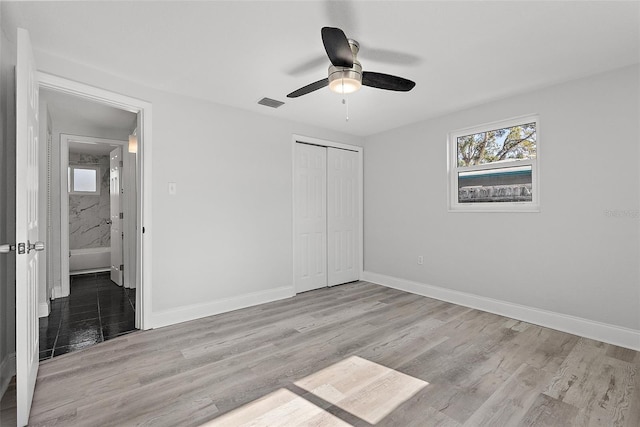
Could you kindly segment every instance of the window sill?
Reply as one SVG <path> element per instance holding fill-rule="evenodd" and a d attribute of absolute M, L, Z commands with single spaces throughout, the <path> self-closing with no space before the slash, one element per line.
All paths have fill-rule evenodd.
<path fill-rule="evenodd" d="M 447 208 L 449 213 L 485 213 L 489 212 L 494 213 L 494 212 L 501 213 L 540 213 L 540 206 L 524 206 L 520 207 L 514 206 L 495 207 L 495 208 L 484 206 L 475 206 L 469 208 L 451 207 Z"/>

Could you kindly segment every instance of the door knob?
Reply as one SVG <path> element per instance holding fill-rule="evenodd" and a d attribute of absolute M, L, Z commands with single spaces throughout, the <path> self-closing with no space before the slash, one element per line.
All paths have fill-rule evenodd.
<path fill-rule="evenodd" d="M 30 253 L 31 250 L 39 251 L 43 251 L 45 248 L 45 243 L 41 241 L 37 241 L 34 243 L 30 243 L 30 241 L 27 241 L 27 253 Z"/>
<path fill-rule="evenodd" d="M 1 245 L 0 246 L 0 253 L 8 253 L 12 251 L 15 251 L 16 247 L 15 245 L 9 244 L 3 244 Z"/>

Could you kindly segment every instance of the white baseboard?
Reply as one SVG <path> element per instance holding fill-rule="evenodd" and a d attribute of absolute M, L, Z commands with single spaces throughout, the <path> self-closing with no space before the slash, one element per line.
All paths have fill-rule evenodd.
<path fill-rule="evenodd" d="M 12 378 L 15 374 L 16 364 L 15 353 L 12 353 L 5 356 L 5 357 L 0 364 L 0 398 L 4 395 Z"/>
<path fill-rule="evenodd" d="M 90 269 L 78 270 L 70 271 L 69 274 L 70 276 L 77 275 L 88 274 L 93 273 L 108 272 L 112 271 L 110 267 L 103 267 L 101 268 L 96 268 Z"/>
<path fill-rule="evenodd" d="M 151 328 L 157 328 L 218 314 L 291 297 L 295 295 L 295 291 L 294 287 L 281 287 L 264 291 L 251 293 L 229 298 L 221 299 L 205 303 L 186 306 L 160 312 L 151 314 L 152 322 Z"/>
<path fill-rule="evenodd" d="M 45 302 L 43 302 L 39 303 L 38 308 L 38 314 L 40 318 L 42 317 L 46 317 L 48 316 L 50 312 L 50 308 L 49 301 Z"/>
<path fill-rule="evenodd" d="M 51 291 L 52 295 L 52 298 L 55 299 L 60 298 L 65 296 L 63 294 L 61 285 L 57 285 L 59 286 L 54 286 Z"/>
<path fill-rule="evenodd" d="M 640 352 L 640 330 L 632 329 L 532 307 L 517 304 L 421 283 L 371 272 L 363 271 L 362 280 L 400 290 L 444 301 L 488 312 L 588 338 L 635 350 Z"/>

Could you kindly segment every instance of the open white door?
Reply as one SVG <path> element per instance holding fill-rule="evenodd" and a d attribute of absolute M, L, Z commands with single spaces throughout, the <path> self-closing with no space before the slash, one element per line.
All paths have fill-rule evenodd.
<path fill-rule="evenodd" d="M 295 202 L 295 235 L 294 284 L 297 293 L 303 292 L 327 286 L 326 255 L 327 251 L 326 240 L 327 232 L 326 209 L 326 148 L 307 144 L 295 143 L 295 175 L 294 180 Z"/>
<path fill-rule="evenodd" d="M 327 151 L 327 168 L 328 180 L 327 199 L 328 269 L 328 287 L 359 280 L 359 270 L 358 266 L 359 256 L 360 227 L 359 198 L 359 156 L 357 152 L 329 147 Z"/>
<path fill-rule="evenodd" d="M 16 236 L 17 242 L 16 269 L 16 358 L 17 420 L 18 426 L 27 425 L 31 406 L 39 363 L 39 344 L 37 296 L 39 251 L 44 250 L 44 244 L 38 241 L 39 236 L 38 211 L 38 104 L 39 86 L 36 68 L 28 32 L 18 28 L 16 79 Z"/>
<path fill-rule="evenodd" d="M 119 286 L 123 286 L 123 233 L 121 209 L 121 197 L 122 191 L 121 180 L 123 160 L 122 149 L 119 147 L 110 152 L 110 207 L 111 229 L 110 239 L 111 249 L 111 280 Z"/>

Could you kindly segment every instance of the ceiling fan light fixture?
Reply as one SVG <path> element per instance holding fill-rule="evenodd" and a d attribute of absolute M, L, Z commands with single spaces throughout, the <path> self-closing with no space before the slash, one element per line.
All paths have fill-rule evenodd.
<path fill-rule="evenodd" d="M 329 67 L 328 74 L 329 89 L 334 92 L 340 94 L 349 94 L 358 91 L 362 85 L 362 68 L 360 64 L 357 60 L 354 60 L 354 64 L 351 68 L 331 66 Z"/>
<path fill-rule="evenodd" d="M 358 42 L 352 39 L 348 40 L 350 51 L 351 49 L 353 63 L 351 67 L 346 67 L 331 65 L 329 66 L 328 73 L 329 89 L 334 92 L 340 94 L 348 94 L 358 91 L 362 85 L 362 67 L 360 63 L 357 59 L 357 55 L 359 51 L 359 46 Z"/>
<path fill-rule="evenodd" d="M 329 88 L 332 91 L 339 94 L 349 94 L 358 91 L 362 86 L 361 79 L 351 77 L 347 75 L 348 76 L 337 76 L 333 79 L 330 78 Z"/>

